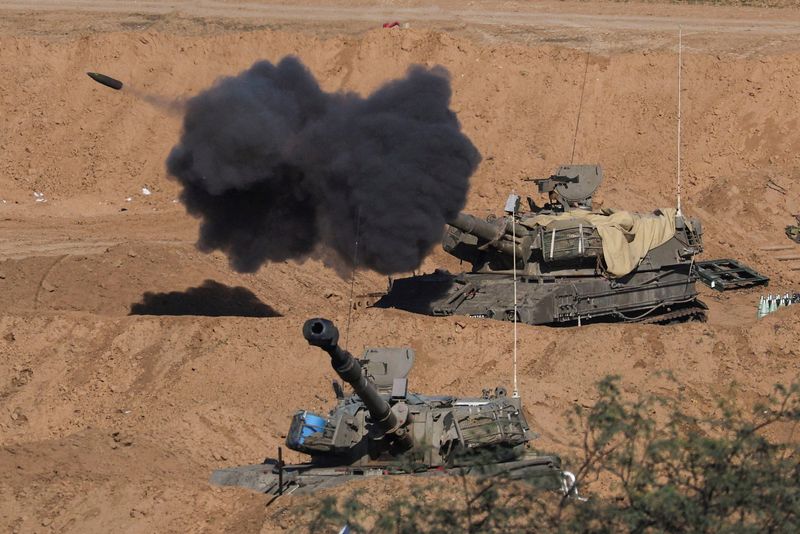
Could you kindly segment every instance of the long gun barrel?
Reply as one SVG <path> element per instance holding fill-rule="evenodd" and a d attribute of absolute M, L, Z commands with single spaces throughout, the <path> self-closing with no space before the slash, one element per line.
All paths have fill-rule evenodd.
<path fill-rule="evenodd" d="M 517 258 L 525 258 L 524 249 L 517 244 L 514 252 L 515 245 L 511 239 L 505 240 L 503 238 L 506 233 L 511 234 L 510 224 L 504 219 L 500 219 L 497 224 L 473 216 L 465 213 L 459 213 L 453 220 L 448 222 L 449 225 L 463 232 L 474 235 L 481 239 L 488 241 L 490 245 L 509 256 L 516 254 Z M 518 226 L 517 229 L 518 238 L 524 229 Z"/>
<path fill-rule="evenodd" d="M 339 331 L 331 321 L 321 318 L 316 318 L 306 321 L 303 327 L 303 335 L 310 345 L 319 347 L 330 355 L 332 366 L 342 380 L 350 384 L 366 406 L 372 419 L 385 434 L 395 434 L 399 429 L 398 419 L 388 403 L 378 393 L 373 383 L 364 376 L 361 366 L 357 360 L 347 351 L 338 346 Z"/>

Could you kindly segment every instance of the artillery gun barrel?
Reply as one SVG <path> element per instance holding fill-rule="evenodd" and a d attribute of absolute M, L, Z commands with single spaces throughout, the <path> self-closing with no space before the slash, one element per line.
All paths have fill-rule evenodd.
<path fill-rule="evenodd" d="M 303 335 L 310 345 L 319 347 L 330 355 L 332 366 L 342 380 L 350 384 L 366 406 L 372 419 L 380 428 L 383 432 L 393 434 L 398 430 L 398 419 L 388 403 L 378 393 L 373 383 L 364 376 L 361 366 L 357 360 L 347 351 L 338 346 L 339 331 L 331 321 L 321 318 L 315 318 L 306 321 L 303 327 Z"/>
<path fill-rule="evenodd" d="M 511 233 L 510 224 L 503 220 L 501 224 L 494 224 L 490 222 L 465 213 L 459 213 L 452 221 L 448 222 L 449 225 L 462 231 L 488 241 L 490 245 L 509 256 L 515 255 L 519 258 L 523 258 L 524 254 L 523 249 L 512 241 L 509 236 L 508 240 L 502 239 L 506 233 Z M 523 229 L 518 228 L 518 233 Z"/>
<path fill-rule="evenodd" d="M 459 213 L 456 218 L 449 222 L 450 225 L 466 233 L 468 233 L 489 241 L 494 241 L 502 237 L 505 232 L 504 227 L 499 227 L 489 222 L 465 213 Z"/>

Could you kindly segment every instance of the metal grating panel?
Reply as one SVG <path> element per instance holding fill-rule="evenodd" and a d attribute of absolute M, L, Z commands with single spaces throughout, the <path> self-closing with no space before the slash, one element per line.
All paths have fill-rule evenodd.
<path fill-rule="evenodd" d="M 695 265 L 698 276 L 705 284 L 714 289 L 719 291 L 723 291 L 731 289 L 737 289 L 759 285 L 768 285 L 769 278 L 762 275 L 751 268 L 733 259 L 718 259 L 698 262 Z"/>

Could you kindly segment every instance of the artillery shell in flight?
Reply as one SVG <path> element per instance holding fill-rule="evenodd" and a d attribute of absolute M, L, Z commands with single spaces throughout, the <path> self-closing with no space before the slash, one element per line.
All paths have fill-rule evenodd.
<path fill-rule="evenodd" d="M 87 72 L 87 75 L 97 82 L 108 87 L 116 90 L 120 90 L 123 86 L 122 82 L 118 80 L 102 74 L 94 72 Z"/>

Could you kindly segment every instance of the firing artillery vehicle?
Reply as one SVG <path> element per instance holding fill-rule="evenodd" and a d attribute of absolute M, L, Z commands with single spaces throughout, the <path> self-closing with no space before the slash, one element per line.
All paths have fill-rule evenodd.
<path fill-rule="evenodd" d="M 366 477 L 404 474 L 423 475 L 441 475 L 455 472 L 484 476 L 502 476 L 529 481 L 541 487 L 574 494 L 574 476 L 561 470 L 559 457 L 537 456 L 525 448 L 532 435 L 523 413 L 520 399 L 507 396 L 503 388 L 487 391 L 479 398 L 457 398 L 449 396 L 427 396 L 407 392 L 407 376 L 414 362 L 414 351 L 408 348 L 370 348 L 359 361 L 338 345 L 339 330 L 329 321 L 324 319 L 310 319 L 303 326 L 303 334 L 310 344 L 321 348 L 330 355 L 332 366 L 340 378 L 352 386 L 354 394 L 346 396 L 339 382 L 334 382 L 337 404 L 327 417 L 302 410 L 294 415 L 286 441 L 288 448 L 310 455 L 310 461 L 304 464 L 284 465 L 281 457 L 267 460 L 262 464 L 216 470 L 210 480 L 217 485 L 240 486 L 275 495 L 286 493 L 308 493 Z"/>
<path fill-rule="evenodd" d="M 471 271 L 455 275 L 443 271 L 391 281 L 389 292 L 374 304 L 378 307 L 392 307 L 434 316 L 460 315 L 514 321 L 514 273 L 517 279 L 516 320 L 528 324 L 566 325 L 599 320 L 664 323 L 678 320 L 705 319 L 706 306 L 697 298 L 694 257 L 702 251 L 702 230 L 700 222 L 669 209 L 646 215 L 610 210 L 592 214 L 592 196 L 603 179 L 601 167 L 593 165 L 569 165 L 560 167 L 550 178 L 535 180 L 540 192 L 549 194 L 550 203 L 540 208 L 528 197 L 529 211 L 520 211 L 518 195 L 510 195 L 504 216 L 481 219 L 462 212 L 450 223 L 442 242 L 446 252 L 472 265 Z"/>

